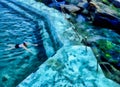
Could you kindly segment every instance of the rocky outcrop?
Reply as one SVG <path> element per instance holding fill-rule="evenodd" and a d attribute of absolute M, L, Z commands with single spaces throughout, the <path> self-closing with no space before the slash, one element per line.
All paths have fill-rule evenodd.
<path fill-rule="evenodd" d="M 83 8 L 83 12 L 81 13 L 86 14 L 88 14 L 88 17 L 92 18 L 93 24 L 94 25 L 103 27 L 112 29 L 116 32 L 120 34 L 120 33 L 119 30 L 120 32 L 119 26 L 120 28 L 120 21 L 119 17 L 120 15 L 116 13 L 118 12 L 116 10 L 112 10 L 111 8 L 104 4 L 100 2 L 93 2 L 89 3 L 84 1 L 82 2 L 81 2 L 77 5 L 81 8 Z M 94 6 L 95 9 L 95 6 L 97 11 L 92 12 L 91 9 L 90 11 L 88 7 L 85 6 L 91 4 L 92 3 Z"/>
<path fill-rule="evenodd" d="M 120 0 L 107 0 L 114 4 L 114 6 L 120 8 Z"/>
<path fill-rule="evenodd" d="M 99 1 L 94 1 L 94 0 L 90 3 L 92 3 L 96 6 L 97 10 L 97 12 L 104 13 L 116 16 L 120 17 L 120 15 L 117 8 L 113 7 L 114 6 L 107 5 Z M 84 8 L 85 8 L 85 4 L 88 3 L 86 1 L 83 1 L 79 2 L 77 6 Z"/>
<path fill-rule="evenodd" d="M 116 17 L 106 13 L 96 13 L 94 17 L 93 25 L 104 27 L 109 28 L 114 30 L 115 32 L 120 34 L 120 19 Z"/>
<path fill-rule="evenodd" d="M 63 10 L 64 11 L 68 13 L 75 13 L 79 12 L 80 13 L 79 11 L 82 9 L 74 5 L 70 4 L 71 5 L 61 5 L 61 7 Z"/>
<path fill-rule="evenodd" d="M 120 52 L 120 49 L 119 51 L 120 47 L 120 46 L 119 46 L 108 40 L 101 39 L 96 42 L 98 47 L 101 51 L 101 56 L 104 56 L 102 57 L 105 62 L 108 62 L 115 66 L 119 71 L 120 69 L 119 65 L 120 61 L 120 54 L 119 56 Z M 102 60 L 102 59 L 101 58 L 101 60 Z"/>
<path fill-rule="evenodd" d="M 116 33 L 109 29 L 105 28 L 95 27 L 85 24 L 82 23 L 81 25 L 81 22 L 78 28 L 78 33 L 79 31 L 81 35 L 85 37 L 87 37 L 86 43 L 85 41 L 84 44 L 91 47 L 95 55 L 98 60 L 98 61 L 103 62 L 105 63 L 101 63 L 103 71 L 105 71 L 105 73 L 106 77 L 107 77 L 119 83 L 120 83 L 120 77 L 119 79 L 120 73 L 120 45 L 119 47 L 120 41 L 120 35 Z M 106 67 L 108 68 L 106 71 Z"/>
<path fill-rule="evenodd" d="M 98 55 L 100 56 L 96 58 L 98 59 L 100 65 L 101 65 L 102 68 L 104 73 L 105 73 L 106 77 L 107 77 L 119 83 L 120 83 L 120 77 L 119 79 L 120 73 L 120 49 L 119 51 L 120 47 L 120 46 L 119 46 L 111 41 L 106 39 L 100 39 L 98 40 L 97 40 L 93 43 L 91 43 L 91 48 L 92 46 L 93 52 L 97 55 Z"/>

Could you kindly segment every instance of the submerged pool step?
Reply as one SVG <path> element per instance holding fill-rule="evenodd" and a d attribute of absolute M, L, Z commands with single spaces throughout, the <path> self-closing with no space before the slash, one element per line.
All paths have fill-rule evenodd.
<path fill-rule="evenodd" d="M 26 13 L 28 12 L 26 12 L 22 9 L 14 4 L 9 2 L 10 1 L 5 0 L 1 0 L 3 1 L 0 1 L 0 3 L 3 3 L 1 4 L 9 8 L 10 9 L 12 9 L 17 12 L 21 14 L 23 14 L 21 15 L 30 19 L 34 19 L 32 18 L 34 17 L 28 14 Z"/>

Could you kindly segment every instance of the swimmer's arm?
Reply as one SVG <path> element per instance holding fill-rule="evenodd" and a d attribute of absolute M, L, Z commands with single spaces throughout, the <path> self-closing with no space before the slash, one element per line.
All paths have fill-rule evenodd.
<path fill-rule="evenodd" d="M 34 44 L 27 42 L 25 42 L 29 45 L 38 46 L 38 44 Z"/>
<path fill-rule="evenodd" d="M 22 46 L 23 48 L 34 55 L 36 54 L 24 46 Z"/>

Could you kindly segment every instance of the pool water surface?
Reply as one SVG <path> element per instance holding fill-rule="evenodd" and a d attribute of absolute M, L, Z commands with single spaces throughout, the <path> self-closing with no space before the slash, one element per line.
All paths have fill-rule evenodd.
<path fill-rule="evenodd" d="M 40 31 L 42 27 L 42 24 L 41 27 L 38 27 L 37 20 L 36 22 L 28 18 L 23 17 L 22 15 L 18 14 L 14 11 L 11 9 L 6 8 L 0 4 L 0 41 L 0 87 L 14 87 L 18 84 L 24 79 L 31 73 L 35 71 L 41 63 L 40 59 L 42 56 L 45 60 L 46 59 L 46 55 L 44 47 L 42 41 L 42 37 L 40 33 Z M 31 43 L 28 45 L 28 49 L 32 51 L 34 54 L 31 53 L 22 48 L 14 48 L 14 45 L 24 43 L 22 42 L 26 42 Z M 40 23 L 43 20 L 39 20 Z M 37 46 L 34 46 L 34 44 L 37 44 Z"/>

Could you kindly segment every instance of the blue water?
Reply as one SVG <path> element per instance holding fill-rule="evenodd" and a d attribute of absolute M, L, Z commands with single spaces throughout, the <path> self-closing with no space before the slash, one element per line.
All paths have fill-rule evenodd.
<path fill-rule="evenodd" d="M 42 38 L 40 33 L 40 29 L 37 24 L 36 24 L 38 20 L 36 22 L 31 20 L 31 19 L 23 17 L 23 16 L 17 13 L 11 9 L 6 8 L 0 4 L 0 87 L 13 87 L 23 80 L 26 77 L 31 73 L 35 71 L 41 63 L 43 61 L 39 61 L 43 58 L 40 57 L 45 57 L 44 60 L 46 57 L 46 56 L 44 48 L 42 42 Z M 15 44 L 20 44 L 24 42 L 29 42 L 31 44 L 29 45 L 28 44 L 28 49 L 32 51 L 35 55 L 27 51 L 22 48 L 14 49 L 16 48 L 14 48 Z M 30 45 L 33 44 L 38 44 L 38 46 L 36 46 Z M 39 21 L 41 21 L 40 19 Z M 13 49 L 11 49 L 12 47 Z"/>

